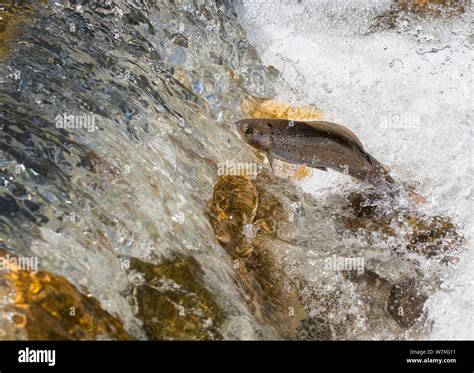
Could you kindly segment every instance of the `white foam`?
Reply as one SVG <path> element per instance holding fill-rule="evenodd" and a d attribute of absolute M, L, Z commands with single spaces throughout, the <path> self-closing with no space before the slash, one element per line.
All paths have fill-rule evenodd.
<path fill-rule="evenodd" d="M 246 0 L 239 10 L 239 14 L 252 42 L 261 54 L 263 61 L 278 68 L 282 73 L 282 79 L 291 89 L 281 89 L 278 100 L 314 104 L 324 112 L 324 119 L 345 125 L 357 133 L 367 150 L 381 162 L 388 165 L 396 178 L 418 184 L 418 191 L 430 200 L 424 208 L 430 215 L 441 214 L 451 216 L 468 242 L 458 267 L 449 269 L 443 287 L 426 302 L 429 317 L 434 321 L 431 338 L 474 339 L 474 247 L 472 243 L 473 201 L 472 183 L 473 149 L 472 119 L 474 114 L 473 97 L 473 66 L 472 37 L 469 24 L 473 18 L 472 8 L 460 17 L 423 21 L 407 26 L 405 31 L 386 30 L 364 35 L 373 17 L 388 8 L 390 1 L 336 1 L 268 2 Z M 303 189 L 321 198 L 327 193 L 327 188 L 341 188 L 350 181 L 343 174 L 314 172 L 300 183 Z"/>

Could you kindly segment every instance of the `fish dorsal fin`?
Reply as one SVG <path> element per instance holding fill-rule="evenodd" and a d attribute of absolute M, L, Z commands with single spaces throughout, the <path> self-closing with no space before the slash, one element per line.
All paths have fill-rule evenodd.
<path fill-rule="evenodd" d="M 343 126 L 334 123 L 322 121 L 305 121 L 305 123 L 314 128 L 318 130 L 326 132 L 339 137 L 346 141 L 348 140 L 354 143 L 364 151 L 363 145 L 354 133 L 350 130 Z"/>

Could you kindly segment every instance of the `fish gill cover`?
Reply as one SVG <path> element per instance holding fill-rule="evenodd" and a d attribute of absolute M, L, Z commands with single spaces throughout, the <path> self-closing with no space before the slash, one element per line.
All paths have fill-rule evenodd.
<path fill-rule="evenodd" d="M 281 33 L 302 48 L 306 39 L 283 32 L 307 4 L 293 4 L 290 13 L 270 2 L 120 0 L 116 1 L 4 1 L 0 6 L 0 124 L 1 128 L 0 257 L 3 268 L 0 279 L 1 305 L 0 329 L 1 339 L 397 339 L 426 337 L 430 333 L 439 302 L 425 307 L 469 248 L 467 222 L 446 209 L 418 207 L 406 196 L 391 201 L 366 185 L 343 184 L 323 195 L 317 180 L 309 186 L 309 171 L 278 168 L 276 178 L 264 160 L 249 149 L 232 129 L 232 123 L 244 117 L 317 118 L 325 113 L 345 119 L 358 112 L 354 125 L 367 145 L 379 150 L 394 141 L 361 122 L 369 107 L 366 101 L 353 103 L 337 83 L 337 60 L 326 54 L 318 55 L 318 72 L 313 75 L 295 65 L 293 48 L 289 58 L 271 49 Z M 399 18 L 381 11 L 365 40 L 354 37 L 354 43 L 365 43 L 381 36 Z M 386 155 L 380 159 L 394 167 L 396 175 L 404 181 L 420 181 L 412 169 Z M 245 21 L 253 12 L 270 18 L 261 23 L 268 29 L 260 34 Z M 435 201 L 444 195 L 430 183 L 420 184 L 422 192 Z M 313 9 L 323 19 L 335 19 L 328 4 Z M 310 105 L 300 109 L 269 100 L 273 98 Z M 248 40 L 241 21 L 266 63 Z M 461 43 L 456 49 L 461 55 L 468 46 Z M 343 26 L 334 33 L 348 36 Z M 320 75 L 332 67 L 333 76 Z M 396 43 L 390 33 L 386 43 Z M 333 42 L 321 37 L 324 46 Z"/>

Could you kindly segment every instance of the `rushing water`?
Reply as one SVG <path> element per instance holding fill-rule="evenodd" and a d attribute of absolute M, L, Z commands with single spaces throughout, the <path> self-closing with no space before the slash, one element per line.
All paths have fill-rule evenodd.
<path fill-rule="evenodd" d="M 139 338 L 145 336 L 129 302 L 130 280 L 120 260 L 129 256 L 156 261 L 169 252 L 182 252 L 199 258 L 215 291 L 227 293 L 226 308 L 244 319 L 246 311 L 239 305 L 227 268 L 232 264 L 222 262 L 222 251 L 212 234 L 205 209 L 211 196 L 218 160 L 237 157 L 242 153 L 227 125 L 239 116 L 240 100 L 251 94 L 257 97 L 263 95 L 268 78 L 232 14 L 217 4 L 199 4 L 191 1 L 158 4 L 146 1 L 90 2 L 86 1 L 58 2 L 13 1 L 2 6 L 8 27 L 17 27 L 1 66 L 2 171 L 2 245 L 7 251 L 19 255 L 40 257 L 41 268 L 61 275 L 100 301 L 103 308 L 121 318 L 130 334 Z M 95 128 L 57 128 L 57 115 L 87 115 L 94 114 Z M 28 11 L 30 17 L 15 24 L 18 15 Z"/>
<path fill-rule="evenodd" d="M 474 248 L 472 244 L 473 232 L 473 134 L 472 130 L 473 110 L 473 29 L 474 15 L 472 2 L 464 2 L 464 13 L 455 15 L 443 9 L 446 14 L 421 16 L 405 12 L 392 27 L 373 28 L 377 18 L 388 14 L 394 8 L 392 1 L 308 1 L 294 2 L 254 1 L 248 0 L 239 8 L 242 21 L 252 42 L 260 52 L 264 63 L 273 65 L 281 71 L 282 88 L 279 93 L 279 100 L 313 104 L 322 110 L 325 119 L 346 125 L 359 135 L 369 152 L 389 167 L 397 178 L 413 184 L 429 201 L 421 208 L 428 214 L 441 213 L 452 217 L 461 228 L 468 243 L 459 263 L 453 268 L 443 269 L 440 275 L 444 280 L 440 290 L 430 297 L 425 307 L 434 323 L 431 338 L 474 338 Z M 347 178 L 338 174 L 326 174 L 316 171 L 310 176 L 297 184 L 318 198 L 326 199 L 341 193 L 348 185 Z"/>
<path fill-rule="evenodd" d="M 0 280 L 2 338 L 62 337 L 61 329 L 71 338 L 142 338 L 241 339 L 296 338 L 337 339 L 366 338 L 473 337 L 472 331 L 461 324 L 473 319 L 472 288 L 472 105 L 472 37 L 469 26 L 472 9 L 448 19 L 410 22 L 401 30 L 367 30 L 371 19 L 384 11 L 384 0 L 366 15 L 363 8 L 301 2 L 278 6 L 271 2 L 242 2 L 235 8 L 230 2 L 121 0 L 113 1 L 9 1 L 2 5 L 0 82 L 1 158 L 1 253 L 38 258 L 44 276 Z M 315 173 L 299 182 L 289 181 L 283 173 L 274 177 L 265 163 L 237 137 L 230 124 L 249 113 L 245 106 L 274 96 L 297 105 L 310 103 L 321 109 L 325 118 L 345 124 L 358 134 L 369 151 L 390 168 L 395 176 L 427 197 L 429 203 L 418 207 L 407 198 L 382 204 L 374 213 L 370 187 L 352 184 L 344 175 Z M 77 333 L 82 322 L 71 321 L 70 298 L 79 302 L 99 325 L 123 325 L 124 332 Z M 258 165 L 258 179 L 220 178 L 219 164 L 234 160 Z M 364 258 L 365 273 L 346 273 L 324 266 L 334 256 Z M 252 247 L 253 259 L 236 260 L 235 252 Z M 246 35 L 262 54 L 263 62 L 248 40 Z M 102 310 L 85 299 L 96 298 Z M 392 113 L 409 121 L 392 121 Z M 60 126 L 66 119 L 74 125 Z"/>

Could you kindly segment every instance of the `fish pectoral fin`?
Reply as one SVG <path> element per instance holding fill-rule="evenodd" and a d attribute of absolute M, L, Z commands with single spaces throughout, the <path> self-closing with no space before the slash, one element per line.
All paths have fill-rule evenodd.
<path fill-rule="evenodd" d="M 313 167 L 313 168 L 323 171 L 327 172 L 329 170 L 325 167 L 319 166 L 315 167 Z"/>
<path fill-rule="evenodd" d="M 273 173 L 275 175 L 274 169 L 273 166 L 273 157 L 269 151 L 266 151 L 267 158 Z"/>

